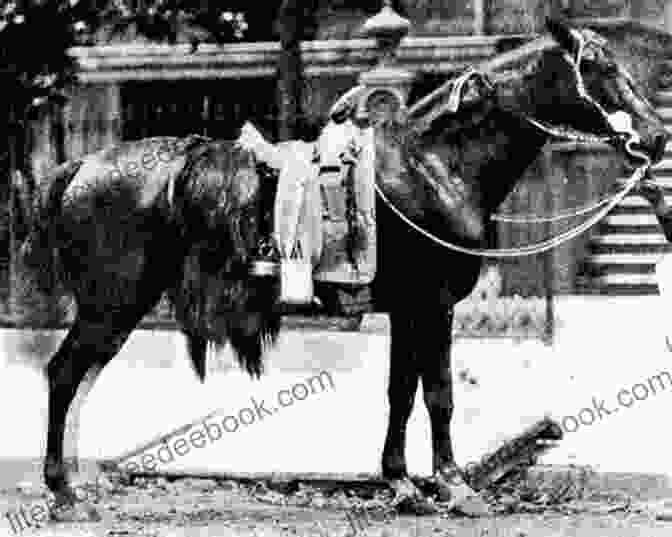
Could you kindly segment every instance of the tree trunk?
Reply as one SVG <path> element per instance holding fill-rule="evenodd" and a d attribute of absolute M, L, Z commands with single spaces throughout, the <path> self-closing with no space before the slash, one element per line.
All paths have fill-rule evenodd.
<path fill-rule="evenodd" d="M 302 131 L 305 124 L 305 114 L 302 106 L 304 86 L 303 68 L 300 45 L 302 39 L 306 38 L 306 29 L 311 26 L 311 19 L 316 7 L 316 0 L 283 0 L 278 13 L 277 25 L 281 46 L 281 51 L 277 67 L 278 79 L 279 119 L 278 137 L 282 141 L 301 137 Z"/>
<path fill-rule="evenodd" d="M 16 222 L 14 188 L 14 181 L 15 175 L 18 169 L 17 152 L 20 142 L 18 135 L 22 130 L 19 126 L 19 121 L 21 117 L 17 110 L 18 107 L 10 104 L 9 111 L 8 163 L 8 210 L 9 253 L 8 295 L 9 309 L 12 314 L 15 311 L 18 280 L 17 273 Z"/>

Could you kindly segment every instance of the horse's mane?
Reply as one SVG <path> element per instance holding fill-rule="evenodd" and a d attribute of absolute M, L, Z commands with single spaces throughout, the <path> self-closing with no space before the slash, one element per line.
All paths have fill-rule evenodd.
<path fill-rule="evenodd" d="M 263 236 L 263 222 L 260 214 L 263 182 L 254 177 L 255 167 L 251 154 L 229 141 L 210 141 L 193 150 L 183 173 L 184 177 L 179 196 L 191 201 L 182 208 L 176 207 L 178 228 L 191 244 L 184 260 L 179 281 L 168 292 L 178 320 L 187 334 L 197 335 L 218 348 L 230 343 L 240 364 L 253 376 L 259 376 L 262 371 L 262 353 L 276 341 L 280 327 L 280 316 L 273 306 L 277 297 L 277 284 L 272 280 L 254 283 L 250 278 L 247 266 Z M 205 354 L 191 353 L 199 379 L 205 377 Z"/>
<path fill-rule="evenodd" d="M 528 93 L 528 89 L 533 84 L 533 80 L 543 66 L 545 54 L 561 54 L 560 49 L 552 49 L 537 52 L 523 58 L 518 64 L 509 65 L 504 69 L 486 73 L 497 89 L 500 99 L 500 104 L 509 105 L 513 107 L 518 107 L 529 103 L 520 103 L 520 97 Z M 409 93 L 408 100 L 409 107 L 456 76 L 456 73 L 445 74 L 427 73 L 421 73 L 413 84 Z"/>

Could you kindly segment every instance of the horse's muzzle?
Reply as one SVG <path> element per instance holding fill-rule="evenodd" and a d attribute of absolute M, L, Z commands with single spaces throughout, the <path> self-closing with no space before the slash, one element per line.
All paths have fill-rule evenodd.
<path fill-rule="evenodd" d="M 647 142 L 641 141 L 634 142 L 629 146 L 636 152 L 634 155 L 626 150 L 625 151 L 629 164 L 634 167 L 641 165 L 641 159 L 636 153 L 643 153 L 650 160 L 650 164 L 655 164 L 662 160 L 665 154 L 667 144 L 670 138 L 670 134 L 657 134 Z"/>

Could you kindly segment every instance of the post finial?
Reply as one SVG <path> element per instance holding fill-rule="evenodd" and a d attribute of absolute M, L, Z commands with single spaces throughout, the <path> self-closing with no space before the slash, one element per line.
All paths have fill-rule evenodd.
<path fill-rule="evenodd" d="M 392 8 L 390 0 L 384 0 L 383 6 L 379 12 L 365 21 L 362 27 L 361 33 L 368 37 L 376 39 L 380 55 L 379 59 L 380 65 L 385 65 L 393 62 L 400 43 L 404 36 L 408 34 L 411 24 L 409 20 L 401 16 Z"/>
<path fill-rule="evenodd" d="M 384 0 L 382 9 L 375 15 L 366 20 L 362 28 L 362 33 L 368 37 L 372 37 L 378 39 L 383 38 L 396 38 L 397 43 L 407 34 L 410 28 L 411 24 L 409 20 L 399 15 L 392 7 L 391 0 Z"/>

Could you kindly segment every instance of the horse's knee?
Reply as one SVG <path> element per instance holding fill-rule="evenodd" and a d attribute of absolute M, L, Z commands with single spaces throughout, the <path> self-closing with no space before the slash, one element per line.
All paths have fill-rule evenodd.
<path fill-rule="evenodd" d="M 399 393 L 390 388 L 388 391 L 388 399 L 391 417 L 393 416 L 403 420 L 407 420 L 411 413 L 413 408 L 415 397 L 415 390 L 411 393 Z"/>
<path fill-rule="evenodd" d="M 49 363 L 46 368 L 46 375 L 50 394 L 59 396 L 60 397 L 68 395 L 76 390 L 75 380 L 74 361 L 73 357 L 56 354 Z"/>
<path fill-rule="evenodd" d="M 444 390 L 425 390 L 423 396 L 426 408 L 431 412 L 439 411 L 445 413 L 452 414 L 454 408 L 454 404 L 452 396 L 452 390 L 448 389 Z"/>
<path fill-rule="evenodd" d="M 425 375 L 423 378 L 423 399 L 426 407 L 431 417 L 435 415 L 443 416 L 448 418 L 452 415 L 454 408 L 452 380 L 450 374 L 440 374 L 430 379 Z"/>
<path fill-rule="evenodd" d="M 395 370 L 391 371 L 387 393 L 389 403 L 391 412 L 395 415 L 406 416 L 410 414 L 414 403 L 419 381 L 418 371 L 413 368 L 409 368 L 404 371 Z"/>

